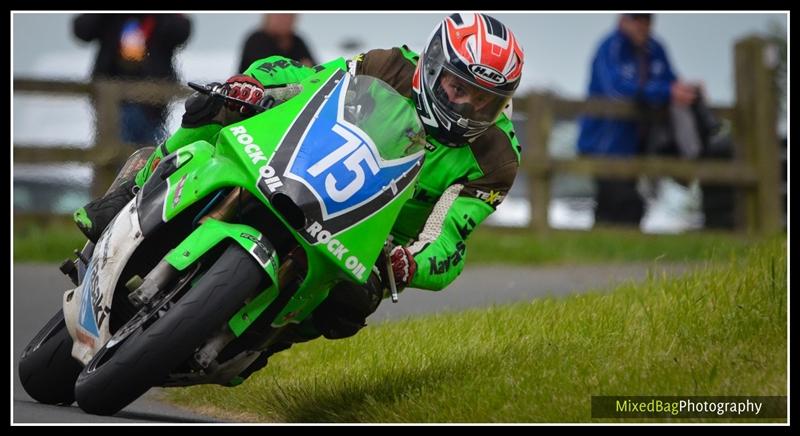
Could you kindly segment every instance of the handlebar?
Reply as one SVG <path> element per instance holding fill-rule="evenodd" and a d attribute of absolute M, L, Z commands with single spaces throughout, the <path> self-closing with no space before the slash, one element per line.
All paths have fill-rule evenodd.
<path fill-rule="evenodd" d="M 398 303 L 398 293 L 395 280 L 391 262 L 390 253 L 392 247 L 391 242 L 387 240 L 388 241 L 384 244 L 382 253 L 384 258 L 384 265 L 385 269 L 382 271 L 382 275 L 388 276 L 388 281 L 389 289 L 391 293 L 391 298 L 393 303 Z"/>

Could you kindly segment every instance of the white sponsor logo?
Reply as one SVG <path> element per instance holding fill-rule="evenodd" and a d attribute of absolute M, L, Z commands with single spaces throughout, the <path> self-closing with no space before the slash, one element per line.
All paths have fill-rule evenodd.
<path fill-rule="evenodd" d="M 499 85 L 506 83 L 507 81 L 506 77 L 498 71 L 488 66 L 480 64 L 472 64 L 468 67 L 472 74 L 481 79 L 494 84 Z"/>
<path fill-rule="evenodd" d="M 255 144 L 251 135 L 248 134 L 245 127 L 240 126 L 230 128 L 231 133 L 235 135 L 238 142 L 244 146 L 243 150 L 247 153 L 254 165 L 261 161 L 265 162 L 259 169 L 259 173 L 270 192 L 274 191 L 284 185 L 275 174 L 275 170 L 270 166 L 266 164 L 268 160 L 264 155 L 259 145 Z"/>
<path fill-rule="evenodd" d="M 363 280 L 363 274 L 367 270 L 357 257 L 351 255 L 345 256 L 350 251 L 337 239 L 333 238 L 330 232 L 324 229 L 320 223 L 314 221 L 305 231 L 319 242 L 326 245 L 329 252 L 340 260 L 344 261 L 346 268 L 351 271 L 354 276 Z"/>

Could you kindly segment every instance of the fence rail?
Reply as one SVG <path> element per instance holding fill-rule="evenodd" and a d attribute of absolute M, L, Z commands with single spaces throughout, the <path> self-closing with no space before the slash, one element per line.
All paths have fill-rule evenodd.
<path fill-rule="evenodd" d="M 634 103 L 598 99 L 578 100 L 563 99 L 549 94 L 533 93 L 514 100 L 515 111 L 527 114 L 527 140 L 523 147 L 522 168 L 529 176 L 529 198 L 532 212 L 530 227 L 539 231 L 549 230 L 547 215 L 553 176 L 558 172 L 625 179 L 633 179 L 641 176 L 668 177 L 727 185 L 739 188 L 739 230 L 749 232 L 772 232 L 779 229 L 781 220 L 780 193 L 785 191 L 780 182 L 778 140 L 776 133 L 776 97 L 772 84 L 773 66 L 766 62 L 767 41 L 758 37 L 750 37 L 737 42 L 735 47 L 736 101 L 735 106 L 712 108 L 718 116 L 730 120 L 738 148 L 732 161 L 708 160 L 690 161 L 664 157 L 620 159 L 598 158 L 552 159 L 547 146 L 554 121 L 558 119 L 576 119 L 583 114 L 621 119 L 636 118 L 637 112 Z M 67 143 L 45 148 L 31 144 L 14 144 L 14 161 L 19 163 L 90 162 L 96 167 L 91 193 L 99 197 L 115 178 L 116 170 L 133 150 L 130 144 L 123 144 L 119 138 L 119 101 L 127 100 L 167 103 L 190 94 L 188 88 L 167 82 L 94 81 L 90 82 L 14 79 L 14 93 L 30 93 L 87 95 L 92 99 L 96 112 L 96 139 L 91 149 L 70 147 Z"/>
<path fill-rule="evenodd" d="M 50 145 L 46 148 L 32 144 L 14 144 L 14 162 L 37 164 L 67 162 L 84 162 L 94 164 L 95 175 L 92 184 L 92 196 L 98 196 L 104 193 L 115 177 L 118 169 L 137 146 L 152 144 L 126 144 L 120 139 L 119 112 L 119 103 L 124 100 L 163 104 L 188 96 L 191 91 L 187 88 L 168 81 L 141 81 L 99 80 L 87 83 L 77 81 L 24 79 L 14 79 L 14 93 L 89 96 L 95 108 L 95 128 L 97 133 L 94 144 L 89 148 L 79 148 L 70 144 L 60 144 Z"/>

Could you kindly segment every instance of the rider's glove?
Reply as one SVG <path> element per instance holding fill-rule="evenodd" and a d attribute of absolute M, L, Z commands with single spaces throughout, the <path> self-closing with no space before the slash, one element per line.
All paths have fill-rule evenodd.
<path fill-rule="evenodd" d="M 411 281 L 416 273 L 417 267 L 416 261 L 410 251 L 405 246 L 395 246 L 390 253 L 390 259 L 395 280 L 396 286 L 400 289 L 405 288 Z"/>
<path fill-rule="evenodd" d="M 244 75 L 236 75 L 229 78 L 226 82 L 225 87 L 227 96 L 248 102 L 252 104 L 258 104 L 264 96 L 264 87 L 259 81 L 251 77 Z M 243 105 L 228 101 L 227 106 L 230 110 L 236 111 L 242 114 L 251 114 L 251 110 Z"/>

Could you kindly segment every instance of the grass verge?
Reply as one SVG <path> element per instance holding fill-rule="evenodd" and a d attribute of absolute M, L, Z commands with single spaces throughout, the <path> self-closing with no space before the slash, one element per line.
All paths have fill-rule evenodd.
<path fill-rule="evenodd" d="M 61 219 L 55 219 L 44 222 L 24 221 L 15 221 L 13 228 L 13 250 L 14 262 L 60 262 L 69 257 L 74 258 L 71 251 L 83 248 L 87 239 L 71 220 Z"/>
<path fill-rule="evenodd" d="M 611 228 L 598 228 L 591 231 L 552 231 L 545 234 L 538 234 L 526 229 L 504 228 L 478 228 L 468 241 L 467 258 L 470 263 L 490 264 L 495 263 L 528 265 L 651 261 L 656 260 L 677 262 L 702 260 L 721 255 L 725 257 L 732 252 L 743 253 L 754 243 L 756 239 L 725 232 L 695 232 L 673 235 L 662 235 L 644 234 L 635 229 Z"/>
<path fill-rule="evenodd" d="M 776 237 L 757 245 L 742 256 L 730 257 L 689 275 L 668 280 L 652 278 L 643 283 L 623 285 L 612 293 L 591 293 L 558 299 L 550 298 L 463 312 L 423 317 L 371 326 L 352 338 L 334 341 L 320 339 L 298 345 L 271 358 L 268 366 L 237 387 L 200 386 L 168 390 L 168 397 L 179 405 L 201 409 L 223 419 L 274 422 L 599 422 L 591 418 L 591 395 L 787 395 L 787 250 L 785 237 Z M 621 422 L 743 422 L 730 419 L 638 419 L 616 419 Z"/>

